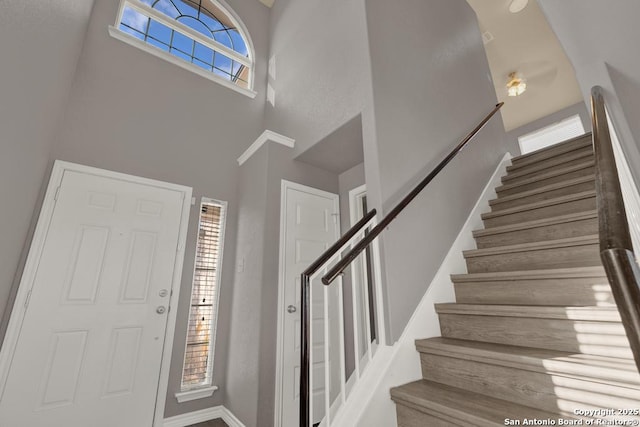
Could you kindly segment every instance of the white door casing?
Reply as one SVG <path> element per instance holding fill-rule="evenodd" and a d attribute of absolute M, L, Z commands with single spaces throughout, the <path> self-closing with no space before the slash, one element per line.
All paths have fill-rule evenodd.
<path fill-rule="evenodd" d="M 16 299 L 0 358 L 0 384 L 2 391 L 0 406 L 0 426 L 45 425 L 52 427 L 101 426 L 143 427 L 162 424 L 176 311 L 168 309 L 178 298 L 191 193 L 190 188 L 58 161 L 55 165 Z"/>
<path fill-rule="evenodd" d="M 278 341 L 276 375 L 276 394 L 275 425 L 283 427 L 298 426 L 300 346 L 300 303 L 301 295 L 300 274 L 333 243 L 339 238 L 338 195 L 283 180 L 281 187 L 280 264 L 278 319 Z M 312 312 L 313 343 L 311 347 L 314 373 L 313 388 L 314 423 L 320 421 L 324 411 L 324 367 L 323 302 L 322 285 L 318 286 L 317 279 L 312 286 Z M 296 309 L 292 312 L 287 311 L 291 307 Z"/>
<path fill-rule="evenodd" d="M 364 286 L 368 286 L 367 273 L 366 256 L 364 252 L 354 260 L 350 266 L 352 286 L 356 292 L 356 297 L 355 306 L 359 307 L 353 314 L 357 317 L 352 319 L 353 325 L 353 332 L 358 342 L 359 354 L 355 355 L 360 363 L 356 363 L 356 369 L 360 369 L 363 365 L 361 359 L 365 358 L 367 346 L 367 311 L 365 307 L 364 294 L 365 296 Z M 363 200 L 366 196 L 366 184 L 350 190 L 348 194 L 349 200 L 350 224 L 352 227 L 361 219 L 365 216 L 365 212 Z"/>

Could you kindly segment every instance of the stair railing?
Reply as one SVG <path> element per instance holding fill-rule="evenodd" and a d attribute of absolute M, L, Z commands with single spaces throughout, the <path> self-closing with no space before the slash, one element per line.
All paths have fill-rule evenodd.
<path fill-rule="evenodd" d="M 417 196 L 438 174 L 479 132 L 504 104 L 500 102 L 491 111 L 445 158 L 378 223 L 375 217 L 377 212 L 373 210 L 346 232 L 344 236 L 328 249 L 301 274 L 301 343 L 300 366 L 300 401 L 299 418 L 301 427 L 312 427 L 313 374 L 310 369 L 312 356 L 310 346 L 312 342 L 311 313 L 311 285 L 314 278 L 324 269 L 329 269 L 322 278 L 324 286 L 324 324 L 325 346 L 328 347 L 328 297 L 327 292 L 328 286 L 346 270 L 365 250 L 373 245 L 375 253 L 378 236 Z M 331 423 L 332 405 L 329 386 L 329 351 L 325 348 L 325 381 L 324 418 L 321 423 L 321 427 L 329 427 Z M 379 343 L 385 344 L 382 322 L 382 296 L 380 280 L 376 280 L 375 310 L 378 327 L 377 338 Z M 340 368 L 341 369 L 340 395 L 344 404 L 346 394 L 345 390 L 344 353 L 342 338 L 340 344 Z M 342 286 L 339 290 L 340 317 L 339 330 L 343 331 L 342 306 Z M 372 331 L 367 327 L 367 340 L 369 360 L 372 354 L 371 343 Z M 351 249 L 344 256 L 340 255 L 351 245 Z M 354 374 L 360 377 L 360 370 L 355 368 Z M 371 314 L 367 311 L 367 325 Z M 356 349 L 356 364 L 357 366 L 358 353 Z M 372 266 L 379 271 L 379 265 Z M 337 260 L 334 266 L 329 265 Z M 356 339 L 353 340 L 357 348 Z M 354 331 L 358 328 L 354 325 Z"/>
<path fill-rule="evenodd" d="M 596 197 L 599 224 L 600 256 L 608 278 L 637 367 L 640 371 L 640 273 L 634 252 L 617 168 L 607 116 L 602 88 L 596 85 L 591 91 L 592 123 L 593 130 L 592 134 L 595 157 Z"/>

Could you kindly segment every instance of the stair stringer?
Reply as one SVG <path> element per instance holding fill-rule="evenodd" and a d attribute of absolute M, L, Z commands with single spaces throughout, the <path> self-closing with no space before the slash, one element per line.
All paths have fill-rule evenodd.
<path fill-rule="evenodd" d="M 477 248 L 472 233 L 475 229 L 483 228 L 481 215 L 488 205 L 488 201 L 496 197 L 495 188 L 499 186 L 512 157 L 511 153 L 506 153 L 500 161 L 465 222 L 422 299 L 397 342 L 379 349 L 368 369 L 349 395 L 346 403 L 338 412 L 332 422 L 332 426 L 345 427 L 397 427 L 396 406 L 389 397 L 389 390 L 393 387 L 422 378 L 419 353 L 415 349 L 415 339 L 441 336 L 438 316 L 435 310 L 435 303 L 455 302 L 454 290 L 450 275 L 467 271 L 463 251 Z"/>

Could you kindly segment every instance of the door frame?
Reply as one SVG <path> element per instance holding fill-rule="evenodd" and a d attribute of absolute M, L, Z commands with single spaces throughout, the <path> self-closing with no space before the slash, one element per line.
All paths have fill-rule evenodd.
<path fill-rule="evenodd" d="M 357 223 L 360 218 L 358 218 L 358 203 L 363 196 L 366 195 L 366 184 L 357 187 L 350 190 L 348 194 L 349 200 L 350 224 L 352 227 Z"/>
<path fill-rule="evenodd" d="M 191 202 L 192 188 L 184 186 L 130 175 L 97 168 L 56 160 L 53 167 L 21 279 L 17 290 L 4 341 L 0 350 L 0 396 L 3 394 L 12 360 L 20 334 L 21 328 L 26 311 L 26 305 L 31 292 L 54 211 L 58 191 L 61 185 L 65 171 L 77 172 L 172 190 L 183 194 L 183 200 L 177 251 L 174 268 L 169 306 L 173 305 L 175 310 L 169 309 L 163 347 L 161 366 L 158 379 L 156 402 L 154 410 L 154 427 L 161 427 L 163 423 L 164 409 L 168 387 L 169 372 L 177 312 L 188 225 Z"/>
<path fill-rule="evenodd" d="M 275 391 L 274 414 L 274 426 L 281 426 L 283 417 L 282 404 L 283 381 L 284 367 L 282 366 L 284 354 L 284 325 L 285 295 L 284 288 L 285 282 L 284 271 L 285 265 L 286 219 L 287 190 L 291 189 L 309 193 L 319 196 L 333 199 L 335 213 L 339 213 L 339 195 L 329 192 L 282 179 L 281 184 L 280 225 L 279 260 L 278 291 L 277 339 Z M 337 223 L 336 229 L 337 233 L 336 240 L 340 237 L 340 224 L 339 217 L 336 217 Z"/>

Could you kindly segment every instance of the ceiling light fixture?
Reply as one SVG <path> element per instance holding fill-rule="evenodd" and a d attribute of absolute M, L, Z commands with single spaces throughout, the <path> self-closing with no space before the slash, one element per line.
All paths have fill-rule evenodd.
<path fill-rule="evenodd" d="M 522 77 L 515 72 L 511 72 L 509 75 L 509 80 L 506 85 L 507 91 L 508 96 L 513 97 L 518 96 L 525 92 L 527 87 L 526 82 Z"/>
<path fill-rule="evenodd" d="M 517 13 L 521 11 L 527 6 L 528 2 L 528 0 L 512 0 L 509 6 L 509 11 L 512 13 Z"/>

